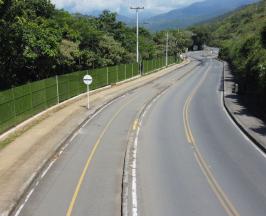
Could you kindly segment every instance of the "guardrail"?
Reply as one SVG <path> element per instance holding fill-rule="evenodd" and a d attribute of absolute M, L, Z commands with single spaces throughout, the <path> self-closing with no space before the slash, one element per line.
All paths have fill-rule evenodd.
<path fill-rule="evenodd" d="M 140 67 L 137 63 L 120 65 L 109 67 L 91 70 L 80 71 L 68 74 L 57 76 L 23 85 L 4 91 L 0 92 L 0 134 L 6 131 L 12 127 L 33 116 L 53 106 L 71 98 L 86 92 L 86 85 L 83 84 L 83 78 L 86 74 L 90 74 L 93 78 L 93 82 L 90 88 L 93 90 L 120 82 L 142 74 L 147 74 L 165 66 L 165 58 L 159 58 L 157 59 L 144 61 Z M 174 57 L 169 57 L 169 65 L 176 62 Z"/>

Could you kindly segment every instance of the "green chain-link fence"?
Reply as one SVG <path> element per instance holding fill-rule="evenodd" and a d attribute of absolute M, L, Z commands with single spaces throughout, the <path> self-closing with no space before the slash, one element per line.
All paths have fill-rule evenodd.
<path fill-rule="evenodd" d="M 83 83 L 83 78 L 86 74 L 90 74 L 93 78 L 93 82 L 89 89 L 93 90 L 132 78 L 141 74 L 137 63 L 132 64 L 127 64 L 86 71 L 81 71 L 59 76 L 54 77 L 30 83 L 4 91 L 0 92 L 0 133 L 5 131 L 32 116 L 48 108 L 82 93 L 86 92 L 86 87 Z M 145 75 L 165 66 L 165 58 L 159 58 L 154 60 L 143 61 L 142 70 Z M 169 57 L 168 63 L 169 65 L 175 63 L 175 57 Z"/>

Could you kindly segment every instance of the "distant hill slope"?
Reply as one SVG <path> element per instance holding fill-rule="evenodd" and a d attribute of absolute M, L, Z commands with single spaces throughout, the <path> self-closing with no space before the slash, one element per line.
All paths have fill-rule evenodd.
<path fill-rule="evenodd" d="M 146 20 L 149 24 L 148 28 L 154 31 L 156 31 L 171 28 L 184 28 L 200 22 L 208 20 L 212 18 L 216 17 L 245 5 L 259 1 L 257 0 L 205 0 L 207 1 L 199 2 L 195 3 L 187 7 L 171 11 L 165 14 L 158 15 L 153 17 Z"/>
<path fill-rule="evenodd" d="M 209 23 L 193 27 L 191 30 L 198 35 L 203 34 L 208 36 L 208 45 L 221 47 L 219 56 L 230 63 L 236 79 L 239 85 L 239 89 L 242 99 L 254 114 L 258 115 L 266 120 L 266 71 L 266 1 L 264 0 L 257 4 L 250 5 L 231 13 L 226 16 L 215 19 Z"/>
<path fill-rule="evenodd" d="M 209 32 L 211 36 L 209 41 L 210 45 L 221 46 L 225 43 L 229 42 L 229 41 L 237 43 L 242 39 L 253 36 L 259 37 L 262 30 L 265 25 L 266 27 L 266 1 L 264 0 L 257 4 L 253 4 L 236 10 L 231 12 L 215 18 L 207 22 L 200 25 L 195 25 L 195 29 L 203 29 Z"/>

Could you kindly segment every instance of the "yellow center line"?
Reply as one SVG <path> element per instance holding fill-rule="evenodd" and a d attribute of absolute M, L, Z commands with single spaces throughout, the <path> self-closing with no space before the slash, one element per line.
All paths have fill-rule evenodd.
<path fill-rule="evenodd" d="M 133 98 L 125 104 L 118 110 L 107 124 L 101 133 L 94 146 L 88 158 L 84 168 L 80 177 L 74 193 L 67 211 L 66 216 L 71 216 L 74 206 L 81 188 L 83 182 L 86 175 L 88 169 L 92 160 L 101 141 L 107 131 L 113 122 L 123 109 L 135 99 L 136 98 Z"/>
<path fill-rule="evenodd" d="M 187 139 L 190 144 L 194 144 L 192 142 L 191 136 L 189 130 L 188 124 L 187 111 L 187 107 L 188 99 L 185 103 L 185 105 L 183 111 L 183 118 L 185 130 L 186 135 Z"/>
<path fill-rule="evenodd" d="M 194 146 L 195 153 L 194 154 L 195 157 L 197 162 L 206 178 L 211 188 L 215 194 L 222 206 L 225 210 L 229 216 L 238 216 L 240 215 L 236 209 L 230 201 L 216 180 L 206 161 L 199 150 L 198 146 L 197 146 L 190 126 L 189 119 L 189 108 L 192 99 L 206 78 L 208 73 L 210 69 L 210 67 L 209 67 L 202 78 L 198 84 L 194 89 L 191 94 L 187 99 L 184 106 L 183 111 L 183 119 L 185 130 L 185 132 L 188 142 Z"/>

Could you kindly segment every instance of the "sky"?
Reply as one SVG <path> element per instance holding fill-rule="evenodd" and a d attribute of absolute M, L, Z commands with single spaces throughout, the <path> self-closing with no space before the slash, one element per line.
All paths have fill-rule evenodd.
<path fill-rule="evenodd" d="M 55 4 L 58 9 L 64 9 L 70 12 L 76 13 L 76 12 L 84 14 L 89 14 L 94 11 L 101 11 L 105 9 L 112 10 L 110 11 L 116 12 L 123 15 L 130 15 L 129 8 L 131 6 L 135 6 L 139 5 L 145 7 L 145 11 L 151 14 L 157 14 L 164 13 L 177 8 L 190 4 L 194 2 L 203 1 L 201 0 L 50 0 Z"/>

